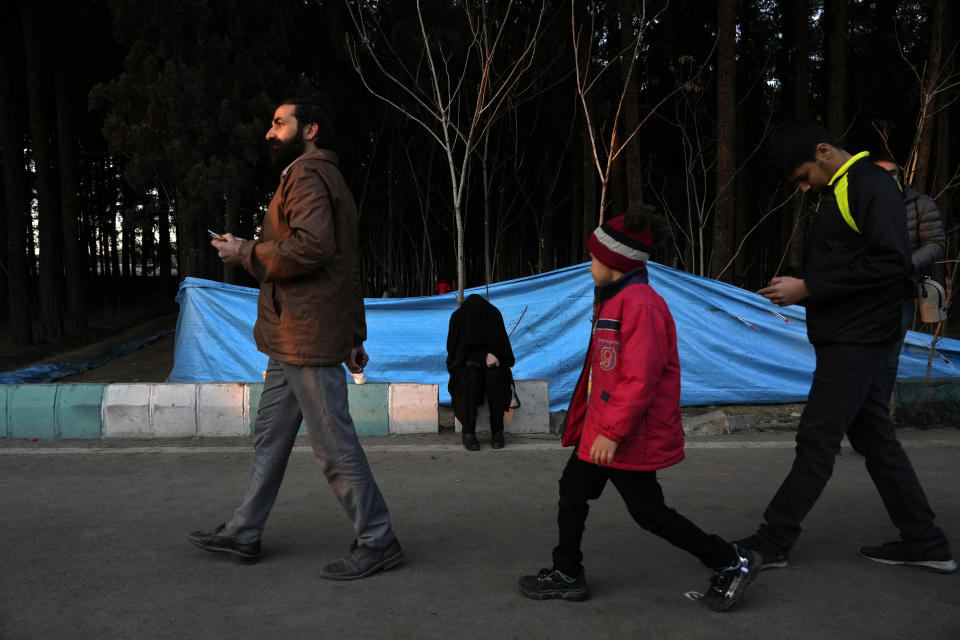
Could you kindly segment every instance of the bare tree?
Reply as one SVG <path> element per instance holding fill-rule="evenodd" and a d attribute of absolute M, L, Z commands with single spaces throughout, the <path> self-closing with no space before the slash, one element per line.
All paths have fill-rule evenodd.
<path fill-rule="evenodd" d="M 707 62 L 695 69 L 692 56 L 683 56 L 678 61 L 682 74 L 677 80 L 681 89 L 676 95 L 673 119 L 662 116 L 663 120 L 676 129 L 683 158 L 683 178 L 682 197 L 673 199 L 682 201 L 684 207 L 679 209 L 665 192 L 666 188 L 654 192 L 654 196 L 670 223 L 674 245 L 683 269 L 700 276 L 720 279 L 733 265 L 751 235 L 770 215 L 787 205 L 783 202 L 769 202 L 765 208 L 765 212 L 754 225 L 743 233 L 735 247 L 732 240 L 729 249 L 721 259 L 717 259 L 715 243 L 712 252 L 708 251 L 711 229 L 722 223 L 717 217 L 725 185 L 731 184 L 760 150 L 765 135 L 758 136 L 758 141 L 741 162 L 731 167 L 724 182 L 717 175 L 717 163 L 721 155 L 718 151 L 717 132 L 712 131 L 704 96 L 702 76 Z M 769 119 L 761 124 L 763 133 L 770 125 Z M 715 177 L 715 189 L 710 191 L 711 176 Z"/>
<path fill-rule="evenodd" d="M 956 94 L 953 90 L 960 85 L 960 74 L 953 70 L 953 60 L 957 45 L 944 56 L 943 46 L 947 36 L 948 23 L 945 19 L 947 8 L 945 0 L 935 0 L 931 22 L 931 40 L 930 53 L 922 69 L 918 70 L 907 58 L 901 44 L 900 49 L 904 59 L 910 66 L 918 82 L 920 99 L 914 136 L 904 169 L 904 180 L 916 186 L 921 191 L 925 190 L 928 164 L 932 139 L 932 131 L 934 118 L 956 100 Z"/>
<path fill-rule="evenodd" d="M 849 0 L 826 0 L 825 5 L 827 20 L 827 61 L 828 65 L 827 120 L 828 129 L 837 139 L 841 139 L 847 126 L 846 117 L 846 88 L 848 83 L 847 64 L 849 44 L 848 32 L 849 26 Z"/>
<path fill-rule="evenodd" d="M 717 0 L 718 27 L 717 46 L 716 159 L 715 183 L 716 203 L 716 213 L 713 225 L 712 242 L 712 274 L 719 279 L 726 274 L 726 282 L 732 281 L 731 274 L 726 272 L 725 266 L 732 258 L 736 227 L 736 207 L 734 183 L 736 172 L 736 70 L 735 66 L 736 50 L 736 15 L 735 4 L 726 0 Z"/>
<path fill-rule="evenodd" d="M 642 41 L 647 28 L 666 10 L 666 6 L 653 15 L 648 15 L 646 2 L 640 2 L 637 18 L 637 26 L 631 39 L 626 36 L 628 26 L 624 25 L 622 40 L 625 46 L 608 60 L 598 63 L 594 62 L 592 54 L 595 33 L 594 13 L 590 12 L 589 24 L 585 27 L 578 23 L 577 0 L 571 0 L 571 29 L 576 76 L 577 91 L 583 111 L 587 133 L 587 151 L 590 156 L 600 183 L 600 212 L 598 222 L 602 223 L 609 203 L 609 192 L 612 174 L 616 161 L 635 137 L 640 128 L 669 97 L 672 93 L 662 99 L 642 118 L 636 118 L 636 125 L 631 129 L 618 134 L 625 113 L 629 90 L 634 90 L 632 81 Z M 619 65 L 622 87 L 610 120 L 602 123 L 595 112 L 590 93 L 600 78 L 614 65 Z"/>
<path fill-rule="evenodd" d="M 541 1 L 536 23 L 528 31 L 514 58 L 506 62 L 506 70 L 496 74 L 495 67 L 509 28 L 515 24 L 510 16 L 515 4 L 509 0 L 501 16 L 490 15 L 483 0 L 469 0 L 459 3 L 469 34 L 468 41 L 446 46 L 431 35 L 432 27 L 427 25 L 421 3 L 416 1 L 416 19 L 419 30 L 419 59 L 412 65 L 383 29 L 374 10 L 360 2 L 348 2 L 347 7 L 359 37 L 347 43 L 351 61 L 368 91 L 391 106 L 422 127 L 444 152 L 447 161 L 456 230 L 458 300 L 462 300 L 465 285 L 464 234 L 464 203 L 470 165 L 475 148 L 531 64 L 546 6 L 546 0 Z M 393 86 L 396 96 L 374 86 L 370 72 L 363 68 L 361 50 L 372 63 L 377 72 Z"/>

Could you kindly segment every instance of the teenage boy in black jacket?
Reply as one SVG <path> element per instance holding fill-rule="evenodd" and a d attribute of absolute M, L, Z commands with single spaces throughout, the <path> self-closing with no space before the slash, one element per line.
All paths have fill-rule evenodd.
<path fill-rule="evenodd" d="M 894 182 L 863 153 L 851 157 L 825 129 L 811 122 L 794 120 L 777 126 L 768 139 L 772 166 L 803 190 L 819 193 L 818 207 L 809 232 L 803 278 L 776 277 L 758 293 L 781 306 L 800 303 L 806 306 L 808 338 L 816 351 L 816 366 L 807 403 L 799 421 L 794 464 L 764 513 L 764 521 L 755 534 L 739 543 L 760 553 L 765 567 L 786 567 L 789 551 L 801 533 L 800 523 L 818 499 L 829 478 L 844 435 L 865 459 L 866 467 L 901 538 L 897 541 L 859 549 L 861 556 L 881 563 L 913 565 L 939 572 L 953 572 L 957 566 L 944 533 L 934 524 L 934 515 L 908 457 L 899 442 L 889 415 L 889 385 L 883 364 L 899 346 L 903 298 L 912 294 L 911 269 L 903 200 Z"/>

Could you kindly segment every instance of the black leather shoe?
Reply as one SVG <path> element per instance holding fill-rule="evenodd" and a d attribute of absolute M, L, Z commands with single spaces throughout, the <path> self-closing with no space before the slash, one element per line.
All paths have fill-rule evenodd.
<path fill-rule="evenodd" d="M 395 540 L 385 548 L 360 547 L 355 540 L 348 553 L 341 559 L 325 566 L 319 573 L 320 577 L 325 579 L 343 581 L 359 579 L 369 576 L 378 571 L 389 569 L 399 564 L 404 556 L 399 541 Z"/>
<path fill-rule="evenodd" d="M 494 449 L 500 449 L 504 448 L 505 444 L 504 436 L 503 432 L 493 432 L 491 439 L 491 447 Z"/>
<path fill-rule="evenodd" d="M 475 433 L 462 433 L 462 439 L 463 445 L 467 450 L 472 451 L 480 451 L 480 445 Z"/>
<path fill-rule="evenodd" d="M 249 543 L 242 543 L 231 537 L 217 535 L 223 530 L 225 525 L 221 524 L 211 533 L 196 531 L 189 534 L 188 538 L 191 543 L 200 548 L 207 551 L 228 553 L 240 560 L 251 563 L 256 563 L 260 559 L 261 547 L 259 540 Z"/>

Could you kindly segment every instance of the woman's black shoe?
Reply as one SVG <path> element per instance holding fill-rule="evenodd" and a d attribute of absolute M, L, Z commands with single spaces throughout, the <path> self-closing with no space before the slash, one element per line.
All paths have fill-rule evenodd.
<path fill-rule="evenodd" d="M 462 433 L 462 441 L 465 448 L 470 451 L 480 451 L 480 446 L 478 440 L 475 433 Z"/>

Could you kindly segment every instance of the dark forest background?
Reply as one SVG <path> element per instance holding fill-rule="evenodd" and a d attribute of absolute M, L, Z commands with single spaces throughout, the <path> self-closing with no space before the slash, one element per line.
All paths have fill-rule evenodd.
<path fill-rule="evenodd" d="M 600 220 L 645 202 L 661 215 L 655 261 L 752 289 L 800 265 L 805 225 L 813 204 L 766 171 L 760 146 L 771 123 L 785 115 L 800 115 L 824 123 L 849 151 L 891 155 L 905 167 L 910 182 L 937 199 L 949 231 L 948 258 L 955 258 L 958 238 L 953 205 L 958 181 L 955 33 L 960 15 L 946 0 L 908 1 L 880 0 L 555 1 L 133 0 L 15 0 L 0 4 L 0 266 L 0 323 L 12 344 L 55 343 L 83 331 L 91 313 L 173 298 L 181 278 L 195 276 L 255 286 L 241 271 L 225 271 L 208 244 L 207 228 L 252 238 L 279 176 L 266 157 L 264 138 L 276 102 L 290 96 L 320 96 L 335 119 L 341 166 L 360 208 L 365 296 L 430 294 L 439 276 L 466 287 L 552 270 L 586 260 L 585 240 Z"/>

